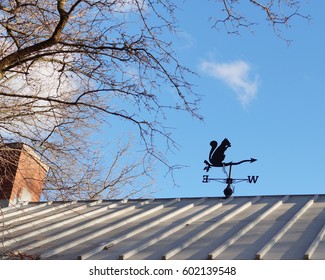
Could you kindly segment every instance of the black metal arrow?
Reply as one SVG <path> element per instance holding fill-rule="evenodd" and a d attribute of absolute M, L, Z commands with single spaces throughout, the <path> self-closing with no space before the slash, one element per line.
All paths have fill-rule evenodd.
<path fill-rule="evenodd" d="M 206 165 L 207 166 L 203 169 L 206 170 L 208 172 L 211 167 L 223 167 L 228 166 L 237 165 L 241 164 L 245 162 L 249 162 L 251 163 L 257 161 L 257 159 L 253 158 L 245 160 L 244 160 L 237 162 L 233 162 L 223 163 L 219 165 L 213 165 L 209 163 L 209 162 L 205 160 L 204 162 Z"/>
<path fill-rule="evenodd" d="M 257 161 L 257 159 L 252 158 L 248 160 L 244 160 L 237 162 L 233 162 L 225 163 L 224 165 L 226 166 L 237 165 L 241 164 L 245 162 L 249 162 L 251 163 Z"/>

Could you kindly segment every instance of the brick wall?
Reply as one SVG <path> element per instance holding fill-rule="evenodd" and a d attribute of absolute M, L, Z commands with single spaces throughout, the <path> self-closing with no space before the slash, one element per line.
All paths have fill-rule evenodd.
<path fill-rule="evenodd" d="M 6 145 L 0 147 L 0 200 L 5 200 L 12 204 L 14 204 L 20 201 L 30 201 L 32 202 L 39 201 L 41 194 L 44 181 L 48 167 L 44 164 L 36 153 L 28 146 L 20 143 L 14 143 Z"/>

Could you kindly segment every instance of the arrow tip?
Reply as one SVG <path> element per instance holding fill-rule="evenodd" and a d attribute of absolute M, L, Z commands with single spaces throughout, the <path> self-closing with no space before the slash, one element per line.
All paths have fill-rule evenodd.
<path fill-rule="evenodd" d="M 252 157 L 250 161 L 251 163 L 257 161 L 257 159 L 253 158 Z"/>

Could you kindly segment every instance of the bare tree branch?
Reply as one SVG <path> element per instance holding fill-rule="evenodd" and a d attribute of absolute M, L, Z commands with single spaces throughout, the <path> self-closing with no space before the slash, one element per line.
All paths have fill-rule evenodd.
<path fill-rule="evenodd" d="M 310 16 L 300 13 L 300 6 L 302 1 L 292 0 L 271 0 L 265 1 L 249 0 L 250 3 L 264 14 L 267 22 L 271 25 L 276 35 L 290 44 L 290 40 L 282 35 L 282 27 L 288 27 L 290 22 L 294 18 L 301 18 L 306 20 L 310 20 Z M 239 5 L 244 1 L 232 0 L 221 0 L 222 10 L 226 15 L 224 17 L 216 17 L 212 18 L 214 29 L 220 24 L 223 24 L 228 33 L 233 34 L 239 34 L 241 28 L 247 28 L 250 30 L 259 23 L 248 17 L 243 10 L 242 12 Z"/>

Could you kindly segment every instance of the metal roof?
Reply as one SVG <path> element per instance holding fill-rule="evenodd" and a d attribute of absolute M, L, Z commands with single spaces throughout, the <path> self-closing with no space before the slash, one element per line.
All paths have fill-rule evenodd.
<path fill-rule="evenodd" d="M 325 259 L 325 195 L 291 195 L 289 196 L 270 196 L 218 198 L 145 199 L 61 202 L 49 202 L 27 203 L 0 209 L 0 236 L 2 244 L 0 254 L 2 258 L 12 258 L 14 253 L 21 257 L 35 257 L 43 259 L 199 259 L 313 259 Z"/>

